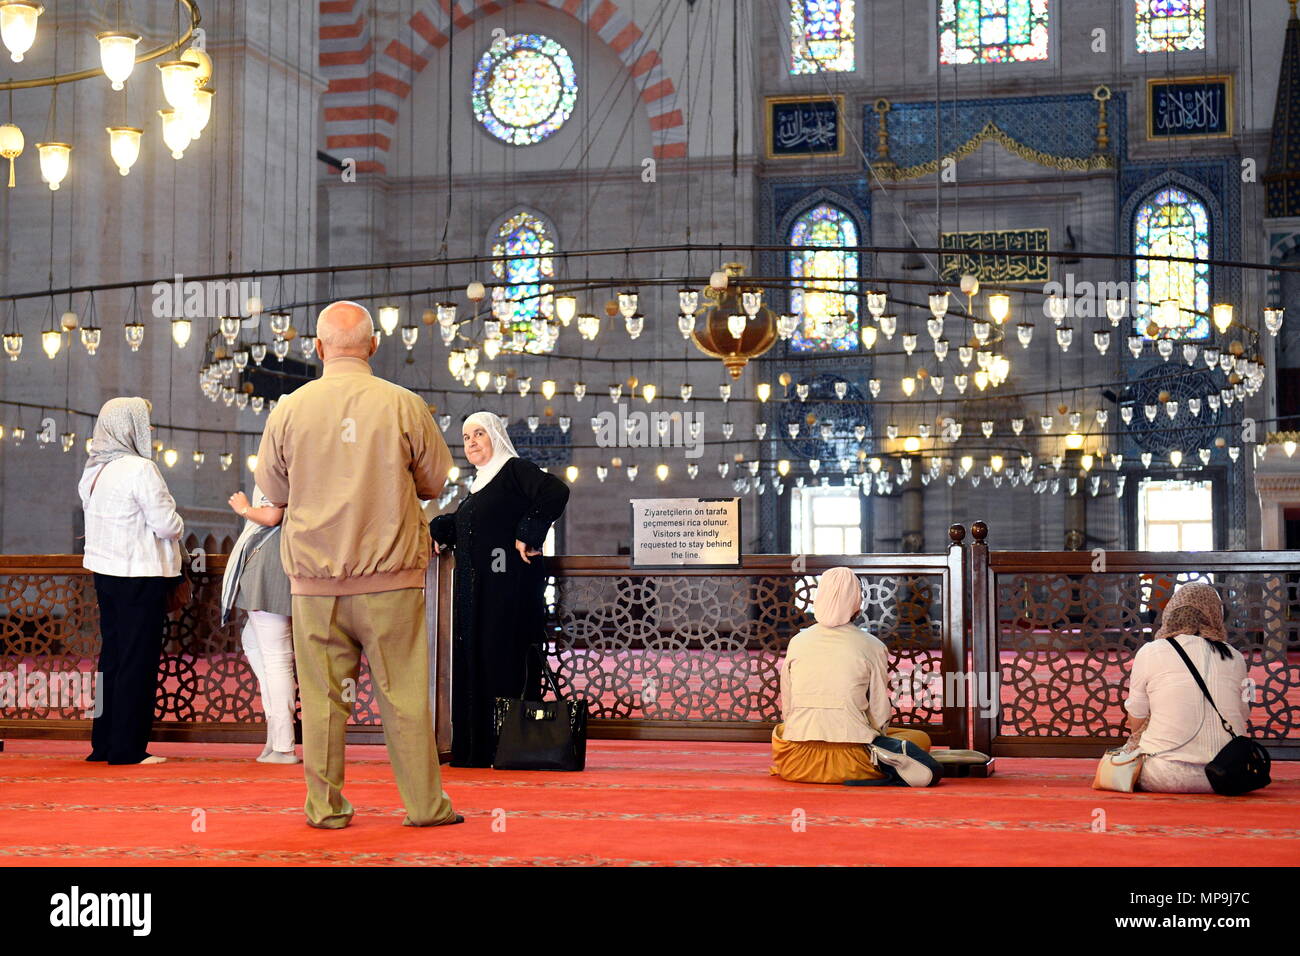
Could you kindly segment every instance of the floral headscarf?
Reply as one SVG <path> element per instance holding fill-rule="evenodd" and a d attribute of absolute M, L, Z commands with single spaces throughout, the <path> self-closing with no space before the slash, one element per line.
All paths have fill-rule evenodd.
<path fill-rule="evenodd" d="M 1179 587 L 1164 608 L 1156 639 L 1168 638 L 1182 634 L 1196 634 L 1213 641 L 1226 642 L 1227 637 L 1224 622 L 1224 611 L 1222 601 L 1212 585 L 1202 582 L 1190 582 Z"/>

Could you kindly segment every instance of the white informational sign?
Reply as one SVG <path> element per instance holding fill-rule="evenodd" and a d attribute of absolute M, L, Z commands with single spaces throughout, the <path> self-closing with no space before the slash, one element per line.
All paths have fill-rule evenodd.
<path fill-rule="evenodd" d="M 741 565 L 741 531 L 740 498 L 680 498 L 636 499 L 630 500 L 632 528 L 631 566 L 653 568 L 698 567 L 702 566 L 737 567 Z"/>

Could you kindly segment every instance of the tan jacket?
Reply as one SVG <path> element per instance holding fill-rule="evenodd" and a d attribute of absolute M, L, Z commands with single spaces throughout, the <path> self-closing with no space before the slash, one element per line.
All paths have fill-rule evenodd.
<path fill-rule="evenodd" d="M 887 648 L 879 639 L 851 624 L 834 627 L 815 624 L 791 638 L 781 669 L 781 692 L 784 727 L 782 734 L 784 740 L 869 743 L 887 728 L 892 715 L 892 705 L 889 697 Z"/>
<path fill-rule="evenodd" d="M 259 449 L 255 480 L 271 503 L 286 508 L 282 526 L 281 555 L 294 595 L 345 595 L 423 587 L 431 550 L 430 536 L 419 502 L 440 495 L 453 459 L 424 401 L 415 393 L 373 375 L 366 360 L 344 357 L 327 360 L 323 376 L 281 399 L 269 417 Z"/>

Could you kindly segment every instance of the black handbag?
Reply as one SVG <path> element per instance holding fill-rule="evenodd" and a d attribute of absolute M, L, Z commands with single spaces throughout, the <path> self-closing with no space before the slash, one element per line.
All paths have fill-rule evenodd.
<path fill-rule="evenodd" d="M 494 713 L 497 742 L 492 768 L 500 770 L 527 770 L 582 771 L 585 766 L 588 706 L 586 700 L 570 700 L 563 698 L 554 676 L 536 645 L 530 645 L 531 651 L 539 656 L 546 680 L 555 696 L 555 701 L 531 701 L 520 698 L 496 698 Z"/>
<path fill-rule="evenodd" d="M 1250 738 L 1236 735 L 1217 707 L 1200 674 L 1186 653 L 1176 641 L 1170 638 L 1170 642 L 1191 672 L 1197 684 L 1214 710 L 1231 739 L 1204 769 L 1213 791 L 1221 795 L 1241 795 L 1271 784 L 1271 759 L 1265 749 Z"/>

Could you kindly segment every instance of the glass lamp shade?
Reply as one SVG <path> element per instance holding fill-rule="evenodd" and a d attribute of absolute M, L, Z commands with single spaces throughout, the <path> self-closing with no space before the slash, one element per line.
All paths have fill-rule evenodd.
<path fill-rule="evenodd" d="M 22 62 L 25 54 L 34 44 L 37 32 L 38 17 L 45 11 L 43 5 L 29 0 L 8 0 L 0 5 L 0 40 L 9 51 L 13 62 Z"/>
<path fill-rule="evenodd" d="M 25 144 L 25 138 L 20 128 L 12 123 L 0 124 L 0 157 L 10 160 L 8 187 L 13 188 L 15 184 L 14 175 L 14 161 L 23 151 Z"/>
<path fill-rule="evenodd" d="M 573 295 L 565 294 L 561 294 L 554 298 L 555 315 L 566 328 L 568 326 L 576 314 L 577 300 Z"/>
<path fill-rule="evenodd" d="M 625 319 L 630 318 L 637 312 L 639 298 L 638 293 L 634 290 L 624 290 L 618 294 L 618 309 Z"/>
<path fill-rule="evenodd" d="M 132 352 L 138 352 L 144 337 L 144 325 L 137 322 L 132 322 L 124 325 L 124 336 Z"/>
<path fill-rule="evenodd" d="M 299 337 L 300 345 L 304 358 L 310 359 L 315 351 L 316 337 L 312 335 L 303 335 Z"/>
<path fill-rule="evenodd" d="M 102 331 L 99 327 L 93 326 L 83 326 L 80 331 L 80 339 L 83 346 L 89 355 L 94 356 L 102 340 Z"/>
<path fill-rule="evenodd" d="M 164 96 L 170 107 L 180 114 L 190 108 L 195 99 L 198 65 L 184 60 L 170 60 L 157 65 L 161 75 Z"/>
<path fill-rule="evenodd" d="M 1274 336 L 1279 332 L 1284 320 L 1284 308 L 1264 308 L 1264 320 L 1266 329 Z"/>
<path fill-rule="evenodd" d="M 271 345 L 271 349 L 273 354 L 277 359 L 282 361 L 288 355 L 290 348 L 290 344 L 289 340 L 281 338 L 276 338 Z"/>
<path fill-rule="evenodd" d="M 995 293 L 988 296 L 988 302 L 989 315 L 997 323 L 1001 324 L 1008 318 L 1010 310 L 1010 296 L 1003 293 Z"/>
<path fill-rule="evenodd" d="M 250 345 L 249 350 L 250 357 L 256 365 L 260 366 L 266 358 L 268 349 L 266 343 L 261 342 L 257 342 Z"/>
<path fill-rule="evenodd" d="M 179 452 L 174 448 L 167 448 L 163 454 L 163 460 L 167 467 L 172 468 L 175 466 L 179 458 Z"/>
<path fill-rule="evenodd" d="M 283 336 L 287 331 L 292 322 L 290 313 L 280 312 L 269 313 L 269 325 L 272 333 L 278 336 Z"/>
<path fill-rule="evenodd" d="M 1027 348 L 1031 342 L 1034 330 L 1033 324 L 1022 322 L 1017 325 L 1017 338 L 1023 348 Z"/>
<path fill-rule="evenodd" d="M 699 293 L 696 289 L 684 287 L 678 290 L 679 302 L 679 309 L 681 313 L 693 316 L 698 309 Z"/>
<path fill-rule="evenodd" d="M 192 326 L 191 319 L 181 317 L 173 319 L 172 324 L 172 336 L 175 343 L 179 348 L 184 348 L 191 338 Z"/>
<path fill-rule="evenodd" d="M 165 109 L 157 111 L 164 122 L 162 129 L 164 142 L 171 152 L 172 158 L 178 160 L 183 158 L 185 148 L 190 144 L 192 138 L 189 127 L 181 110 L 173 109 Z"/>
<path fill-rule="evenodd" d="M 655 385 L 648 383 L 643 386 L 643 398 L 646 403 L 652 403 L 657 395 L 657 389 Z"/>
<path fill-rule="evenodd" d="M 219 319 L 219 325 L 220 333 L 228 344 L 233 344 L 238 336 L 240 331 L 241 325 L 240 319 L 236 316 L 224 316 Z"/>
<path fill-rule="evenodd" d="M 861 325 L 860 336 L 864 348 L 869 349 L 873 348 L 878 338 L 878 330 L 875 326 L 865 325 Z"/>
<path fill-rule="evenodd" d="M 551 400 L 556 393 L 557 386 L 555 380 L 547 379 L 542 382 L 541 387 L 541 393 L 546 400 Z"/>
<path fill-rule="evenodd" d="M 928 302 L 931 313 L 936 318 L 943 318 L 947 311 L 948 305 L 948 291 L 937 291 L 929 294 L 928 298 Z"/>
<path fill-rule="evenodd" d="M 400 309 L 396 306 L 387 305 L 379 307 L 379 322 L 382 329 L 386 335 L 392 335 L 397 328 L 400 320 Z"/>
<path fill-rule="evenodd" d="M 126 81 L 131 75 L 135 67 L 136 47 L 141 39 L 139 35 L 109 31 L 97 34 L 96 38 L 99 44 L 101 64 L 105 74 L 112 84 L 112 89 L 119 91 L 123 89 Z"/>
<path fill-rule="evenodd" d="M 110 155 L 121 176 L 125 176 L 129 174 L 131 168 L 138 159 L 143 131 L 142 129 L 131 127 L 107 127 L 106 130 L 110 137 Z"/>
<path fill-rule="evenodd" d="M 192 140 L 197 140 L 210 121 L 212 101 L 214 94 L 213 90 L 207 87 L 195 90 L 191 105 L 183 110 L 184 119 L 188 127 Z"/>
<path fill-rule="evenodd" d="M 1232 323 L 1233 317 L 1233 306 L 1229 303 L 1218 303 L 1212 306 L 1212 316 L 1215 327 L 1221 333 L 1226 333 Z"/>
<path fill-rule="evenodd" d="M 40 166 L 43 180 L 48 184 L 51 191 L 57 191 L 69 172 L 71 145 L 66 143 L 53 142 L 36 144 L 38 149 Z"/>
<path fill-rule="evenodd" d="M 42 333 L 42 348 L 51 360 L 56 357 L 61 348 L 62 340 L 62 333 L 56 330 L 47 330 Z"/>

